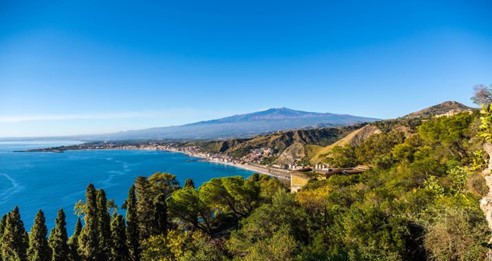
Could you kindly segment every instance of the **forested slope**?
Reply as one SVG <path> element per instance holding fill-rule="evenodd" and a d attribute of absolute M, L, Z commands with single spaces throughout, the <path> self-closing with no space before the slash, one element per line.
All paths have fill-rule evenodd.
<path fill-rule="evenodd" d="M 18 207 L 3 216 L 0 222 L 0 256 L 5 260 L 431 260 L 484 260 L 489 249 L 490 232 L 479 202 L 489 191 L 482 172 L 487 166 L 488 155 L 483 149 L 483 143 L 492 141 L 492 108 L 484 107 L 481 114 L 477 111 L 467 111 L 449 116 L 376 123 L 380 133 L 375 133 L 362 141 L 334 147 L 328 157 L 331 164 L 338 166 L 362 164 L 370 166 L 370 170 L 357 175 L 333 175 L 326 179 L 313 180 L 297 193 L 290 193 L 277 179 L 256 174 L 246 179 L 239 177 L 214 178 L 195 189 L 192 179 L 181 186 L 172 174 L 156 173 L 148 177 L 138 177 L 129 191 L 126 202 L 115 202 L 106 199 L 105 193 L 91 185 L 87 187 L 85 200 L 75 203 L 75 211 L 81 218 L 71 236 L 66 235 L 65 213 L 59 212 L 55 226 L 50 232 L 46 226 L 43 211 L 39 212 L 29 234 L 25 230 Z M 119 204 L 124 211 L 116 211 Z"/>

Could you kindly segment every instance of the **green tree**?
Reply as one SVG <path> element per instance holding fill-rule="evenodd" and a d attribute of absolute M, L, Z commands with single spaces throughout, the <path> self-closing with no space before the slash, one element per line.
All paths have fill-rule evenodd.
<path fill-rule="evenodd" d="M 260 181 L 260 174 L 256 173 L 255 173 L 251 175 L 246 179 L 253 182 L 257 182 Z"/>
<path fill-rule="evenodd" d="M 139 240 L 144 240 L 151 236 L 155 228 L 156 221 L 155 220 L 153 201 L 153 197 L 150 182 L 144 177 L 140 176 L 135 179 L 135 187 L 137 202 L 136 200 L 137 223 L 137 227 L 139 235 Z"/>
<path fill-rule="evenodd" d="M 199 231 L 190 231 L 170 230 L 167 235 L 158 235 L 152 236 L 147 240 L 143 242 L 143 259 L 148 260 L 160 260 L 197 261 L 220 260 L 224 259 L 222 254 L 217 246 L 214 240 L 204 233 Z"/>
<path fill-rule="evenodd" d="M 152 188 L 154 195 L 154 196 L 158 194 L 160 193 L 158 192 L 165 194 L 166 197 L 168 197 L 176 190 L 180 188 L 179 182 L 177 181 L 176 176 L 168 173 L 157 172 L 153 174 L 148 178 L 148 181 Z"/>
<path fill-rule="evenodd" d="M 171 215 L 179 220 L 180 222 L 192 227 L 192 228 L 201 230 L 210 235 L 212 234 L 212 223 L 216 215 L 213 214 L 212 211 L 200 198 L 197 190 L 189 188 L 184 188 L 174 192 L 167 200 L 167 202 Z"/>
<path fill-rule="evenodd" d="M 296 201 L 293 195 L 289 193 L 278 191 L 274 197 L 271 204 L 264 204 L 258 208 L 248 217 L 242 220 L 240 229 L 231 233 L 230 239 L 227 243 L 227 249 L 237 256 L 242 257 L 249 255 L 254 251 L 256 252 L 250 259 L 275 255 L 268 247 L 263 245 L 273 243 L 272 238 L 285 240 L 285 243 L 291 246 L 296 246 L 301 243 L 308 242 L 309 234 L 308 218 L 304 209 L 302 209 Z M 283 246 L 278 246 L 278 259 L 282 256 L 292 258 L 298 250 L 294 247 L 290 250 L 282 249 Z"/>
<path fill-rule="evenodd" d="M 7 216 L 5 228 L 0 246 L 1 255 L 4 260 L 18 260 L 23 261 L 27 260 L 26 252 L 28 245 L 28 237 L 23 224 L 18 207 L 15 207 Z"/>
<path fill-rule="evenodd" d="M 474 209 L 467 208 L 463 210 L 463 206 L 450 206 L 446 204 L 440 204 L 440 207 L 431 212 L 432 217 L 430 222 L 426 227 L 426 232 L 424 242 L 425 249 L 429 252 L 430 256 L 433 260 L 485 260 L 486 249 L 480 244 L 487 241 L 490 236 L 486 223 L 483 218 L 483 214 L 477 207 Z"/>
<path fill-rule="evenodd" d="M 263 202 L 271 203 L 271 201 L 275 194 L 279 191 L 286 191 L 286 187 L 285 186 L 279 179 L 275 178 L 265 175 L 260 175 L 258 181 L 253 181 L 248 178 L 248 181 L 257 183 L 259 185 L 261 202 L 262 201 Z"/>
<path fill-rule="evenodd" d="M 47 230 L 44 213 L 40 209 L 36 215 L 33 226 L 29 234 L 29 247 L 27 251 L 28 260 L 35 261 L 47 261 L 51 260 L 51 250 L 48 244 L 47 237 Z"/>
<path fill-rule="evenodd" d="M 294 260 L 294 259 L 299 251 L 300 244 L 295 239 L 292 235 L 289 234 L 289 229 L 285 227 L 281 227 L 278 231 L 274 232 L 272 236 L 256 242 L 249 248 L 248 252 L 245 256 L 240 258 L 240 260 L 254 261 L 259 260 L 284 261 L 290 260 Z"/>
<path fill-rule="evenodd" d="M 86 200 L 85 204 L 83 208 L 84 219 L 84 223 L 79 240 L 79 252 L 81 256 L 84 260 L 96 260 L 99 256 L 100 252 L 99 243 L 99 235 L 100 237 L 99 224 L 97 214 L 98 212 L 96 198 L 96 190 L 93 184 L 89 184 L 86 190 Z"/>
<path fill-rule="evenodd" d="M 359 163 L 359 162 L 356 156 L 354 147 L 349 145 L 345 145 L 347 146 L 336 146 L 331 150 L 329 155 L 327 159 L 327 162 L 331 165 L 341 168 L 356 167 Z"/>
<path fill-rule="evenodd" d="M 1 219 L 0 220 L 0 244 L 1 246 L 1 241 L 5 228 L 6 225 L 7 215 L 3 215 Z M 0 260 L 2 260 L 2 252 L 0 249 Z"/>
<path fill-rule="evenodd" d="M 156 172 L 148 178 L 149 183 L 151 186 L 152 203 L 153 211 L 154 228 L 151 232 L 150 231 L 151 235 L 160 234 L 165 234 L 169 226 L 168 221 L 168 213 L 166 199 L 176 190 L 180 188 L 179 182 L 177 181 L 176 176 L 168 173 Z"/>
<path fill-rule="evenodd" d="M 69 248 L 70 253 L 69 254 L 70 260 L 78 261 L 82 259 L 81 258 L 79 252 L 78 253 L 79 247 L 79 241 L 80 235 L 82 231 L 82 225 L 81 220 L 82 219 L 78 218 L 75 225 L 73 234 L 70 238 L 68 242 Z"/>
<path fill-rule="evenodd" d="M 129 191 L 127 200 L 126 201 L 126 223 L 127 221 L 126 232 L 127 244 L 128 246 L 130 259 L 135 261 L 140 259 L 140 243 L 138 229 L 137 206 L 137 201 L 136 196 L 135 187 L 136 186 L 132 185 Z"/>
<path fill-rule="evenodd" d="M 219 243 L 208 235 L 200 231 L 194 231 L 189 234 L 189 240 L 186 245 L 182 255 L 178 260 L 183 261 L 202 261 L 215 260 L 213 261 L 225 260 L 225 253 L 222 252 L 221 247 L 219 247 Z"/>
<path fill-rule="evenodd" d="M 145 260 L 161 260 L 166 261 L 177 260 L 181 257 L 182 253 L 182 249 L 186 244 L 186 232 L 182 233 L 171 231 L 166 235 L 155 235 L 142 242 L 142 258 Z M 174 241 L 170 243 L 170 239 Z M 172 235 L 172 238 L 169 237 Z"/>
<path fill-rule="evenodd" d="M 123 261 L 130 260 L 129 254 L 128 247 L 126 243 L 127 241 L 125 229 L 125 224 L 123 216 L 118 214 L 118 215 L 113 216 L 113 219 L 111 223 L 111 255 L 110 260 L 119 261 Z"/>
<path fill-rule="evenodd" d="M 408 233 L 406 221 L 394 216 L 389 216 L 389 210 L 383 211 L 380 207 L 372 205 L 372 202 L 367 202 L 353 204 L 343 216 L 335 217 L 336 233 L 343 235 L 340 238 L 343 243 L 352 253 L 352 259 L 359 260 L 380 260 L 387 256 L 391 260 L 399 260 L 402 255 L 406 252 L 404 235 Z"/>
<path fill-rule="evenodd" d="M 5 228 L 6 224 L 7 216 L 8 214 L 5 215 L 4 214 L 0 220 L 0 239 L 2 238 Z"/>
<path fill-rule="evenodd" d="M 186 248 L 182 256 L 179 260 L 182 261 L 197 261 L 220 260 L 224 260 L 225 254 L 220 246 L 220 241 L 212 238 L 208 235 L 200 231 L 192 231 L 190 241 L 186 246 Z"/>
<path fill-rule="evenodd" d="M 484 138 L 486 142 L 491 143 L 492 143 L 492 104 L 488 104 L 490 105 L 483 105 L 481 111 L 480 110 L 481 116 L 480 118 L 481 122 L 479 135 Z"/>
<path fill-rule="evenodd" d="M 155 224 L 155 228 L 153 232 L 153 235 L 158 234 L 166 234 L 169 226 L 168 217 L 168 212 L 166 200 L 166 197 L 164 193 L 160 193 L 154 198 L 153 207 L 154 205 Z"/>
<path fill-rule="evenodd" d="M 387 159 L 385 158 L 393 148 L 399 144 L 403 143 L 405 140 L 405 135 L 403 132 L 396 130 L 392 130 L 392 131 L 385 133 L 376 134 L 369 137 L 366 140 L 354 147 L 356 157 L 359 164 L 376 165 L 380 166 L 382 164 L 376 164 Z M 349 155 L 351 152 L 349 149 L 348 151 Z M 350 165 L 349 162 L 345 163 Z"/>
<path fill-rule="evenodd" d="M 102 260 L 108 260 L 111 253 L 111 237 L 110 216 L 108 212 L 108 204 L 106 196 L 105 191 L 101 189 L 96 191 L 97 211 L 97 221 L 99 234 L 98 239 L 99 247 L 99 255 L 97 259 Z"/>
<path fill-rule="evenodd" d="M 195 189 L 195 185 L 192 179 L 191 178 L 187 178 L 185 181 L 184 187 L 187 188 L 191 188 Z"/>
<path fill-rule="evenodd" d="M 215 178 L 203 184 L 199 189 L 200 198 L 205 204 L 225 213 L 230 213 L 236 216 L 237 218 L 246 217 L 258 206 L 260 198 L 260 189 L 258 184 L 252 181 L 246 180 L 246 181 L 241 177 L 227 177 L 225 178 Z"/>
<path fill-rule="evenodd" d="M 467 156 L 468 152 L 469 141 L 471 137 L 469 127 L 475 116 L 467 113 L 461 113 L 450 117 L 440 117 L 423 123 L 418 129 L 419 136 L 433 148 L 435 153 L 441 158 L 449 160 L 454 159 L 460 159 Z"/>
<path fill-rule="evenodd" d="M 70 249 L 68 243 L 68 237 L 66 229 L 66 225 L 65 216 L 63 209 L 60 209 L 58 212 L 55 223 L 55 227 L 51 230 L 48 242 L 52 250 L 52 261 L 65 261 L 70 254 Z"/>

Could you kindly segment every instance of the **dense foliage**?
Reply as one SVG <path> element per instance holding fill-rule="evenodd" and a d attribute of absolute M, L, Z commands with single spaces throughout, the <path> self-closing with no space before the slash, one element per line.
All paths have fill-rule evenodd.
<path fill-rule="evenodd" d="M 39 213 L 29 235 L 25 232 L 18 207 L 0 220 L 0 254 L 3 260 L 136 260 L 484 260 L 487 251 L 486 244 L 491 235 L 479 206 L 479 199 L 488 192 L 480 172 L 486 165 L 486 157 L 481 148 L 484 130 L 479 113 L 463 113 L 452 116 L 428 119 L 411 128 L 397 128 L 374 135 L 357 146 L 348 146 L 335 149 L 331 161 L 342 166 L 363 164 L 371 167 L 369 171 L 354 175 L 334 175 L 325 179 L 313 180 L 298 193 L 290 193 L 276 178 L 255 174 L 246 179 L 239 177 L 215 178 L 196 188 L 190 179 L 182 188 L 172 174 L 156 173 L 149 177 L 138 177 L 129 192 L 123 207 L 127 216 L 120 215 L 112 201 L 107 200 L 104 191 L 88 185 L 85 201 L 77 203 L 76 210 L 84 222 L 78 222 L 73 236 L 67 238 L 63 211 L 59 212 L 55 226 L 48 239 L 43 213 Z"/>

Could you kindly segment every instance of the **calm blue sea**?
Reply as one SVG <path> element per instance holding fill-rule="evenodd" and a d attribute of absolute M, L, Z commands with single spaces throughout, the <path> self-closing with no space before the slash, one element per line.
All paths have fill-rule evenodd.
<path fill-rule="evenodd" d="M 46 216 L 48 228 L 52 229 L 58 208 L 63 208 L 67 215 L 67 229 L 71 235 L 77 217 L 73 212 L 75 202 L 84 198 L 85 187 L 92 182 L 98 189 L 103 188 L 109 199 L 114 199 L 118 206 L 122 204 L 132 183 L 137 176 L 148 176 L 157 171 L 168 172 L 176 175 L 182 185 L 186 178 L 192 178 L 197 186 L 214 177 L 235 176 L 249 176 L 252 172 L 230 166 L 205 162 L 183 154 L 159 151 L 135 151 L 113 150 L 89 151 L 70 151 L 62 153 L 28 153 L 12 152 L 16 150 L 74 144 L 78 142 L 0 142 L 0 216 L 6 213 L 18 205 L 27 231 L 32 226 L 33 220 L 38 209 L 42 209 Z"/>

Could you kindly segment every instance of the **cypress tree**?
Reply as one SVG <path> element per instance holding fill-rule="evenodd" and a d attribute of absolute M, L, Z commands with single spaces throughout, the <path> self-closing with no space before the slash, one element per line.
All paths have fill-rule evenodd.
<path fill-rule="evenodd" d="M 140 259 L 140 246 L 139 242 L 140 242 L 138 234 L 138 224 L 136 207 L 137 203 L 136 194 L 134 185 L 132 185 L 130 189 L 128 194 L 128 198 L 126 202 L 126 219 L 127 223 L 126 230 L 127 244 L 128 246 L 130 259 L 135 261 Z"/>
<path fill-rule="evenodd" d="M 129 253 L 127 243 L 125 228 L 125 223 L 122 215 L 115 215 L 111 223 L 111 256 L 110 260 L 119 261 L 124 261 L 129 260 Z"/>
<path fill-rule="evenodd" d="M 4 214 L 0 220 L 0 240 L 3 235 L 5 229 L 7 217 L 8 214 L 5 215 Z"/>
<path fill-rule="evenodd" d="M 52 250 L 52 261 L 65 261 L 70 254 L 70 250 L 68 244 L 68 238 L 67 234 L 66 227 L 65 215 L 63 209 L 59 209 L 55 223 L 55 227 L 51 230 L 48 242 Z"/>
<path fill-rule="evenodd" d="M 6 224 L 7 214 L 5 215 L 3 215 L 1 220 L 0 221 L 0 245 L 1 243 L 2 238 L 5 228 Z M 4 260 L 2 258 L 2 252 L 0 249 L 0 260 Z"/>
<path fill-rule="evenodd" d="M 176 176 L 166 173 L 157 172 L 152 175 L 147 179 L 150 186 L 149 191 L 150 196 L 152 199 L 151 206 L 152 204 L 152 210 L 151 212 L 152 218 L 149 223 L 151 228 L 149 232 L 150 236 L 157 235 L 166 235 L 169 226 L 168 217 L 168 211 L 166 199 L 176 190 L 180 188 L 179 182 L 176 180 Z M 194 187 L 193 181 L 191 179 L 187 179 L 186 183 L 188 187 Z M 137 197 L 138 199 L 138 192 Z"/>
<path fill-rule="evenodd" d="M 151 185 L 145 177 L 140 176 L 136 178 L 135 185 L 137 200 L 137 219 L 138 221 L 137 226 L 139 235 L 139 239 L 142 241 L 147 239 L 153 234 L 152 232 L 156 226 L 155 221 L 154 208 L 152 200 L 152 196 Z"/>
<path fill-rule="evenodd" d="M 154 227 L 155 227 L 153 234 L 163 234 L 163 235 L 167 234 L 168 224 L 167 218 L 168 218 L 167 212 L 166 195 L 162 193 L 161 193 L 155 198 L 154 203 L 154 212 L 156 223 Z"/>
<path fill-rule="evenodd" d="M 18 260 L 23 261 L 27 260 L 26 252 L 28 244 L 28 239 L 27 234 L 25 230 L 24 225 L 21 219 L 18 207 L 15 207 L 7 216 L 5 224 L 5 227 L 0 246 L 1 255 L 3 260 Z"/>
<path fill-rule="evenodd" d="M 102 190 L 97 190 L 97 216 L 99 236 L 98 235 L 99 249 L 99 253 L 98 260 L 108 260 L 111 253 L 111 235 L 110 216 L 108 212 L 107 205 L 107 200 L 105 192 L 101 189 Z"/>
<path fill-rule="evenodd" d="M 47 261 L 51 260 L 51 250 L 48 244 L 47 235 L 47 230 L 45 217 L 43 211 L 39 210 L 36 215 L 35 220 L 30 232 L 29 237 L 29 247 L 27 251 L 28 260 L 33 261 Z"/>
<path fill-rule="evenodd" d="M 70 251 L 69 258 L 71 260 L 77 261 L 81 260 L 81 258 L 78 252 L 79 246 L 79 239 L 82 229 L 82 225 L 81 220 L 82 219 L 78 218 L 74 229 L 74 232 L 70 239 L 68 243 Z"/>
<path fill-rule="evenodd" d="M 86 200 L 84 208 L 84 223 L 79 240 L 79 252 L 81 256 L 84 260 L 96 260 L 100 253 L 99 245 L 98 241 L 100 233 L 99 232 L 99 226 L 97 216 L 96 190 L 92 184 L 89 184 L 86 191 Z"/>
<path fill-rule="evenodd" d="M 191 178 L 187 178 L 185 181 L 184 188 L 190 188 L 195 189 L 195 186 L 193 180 Z"/>

